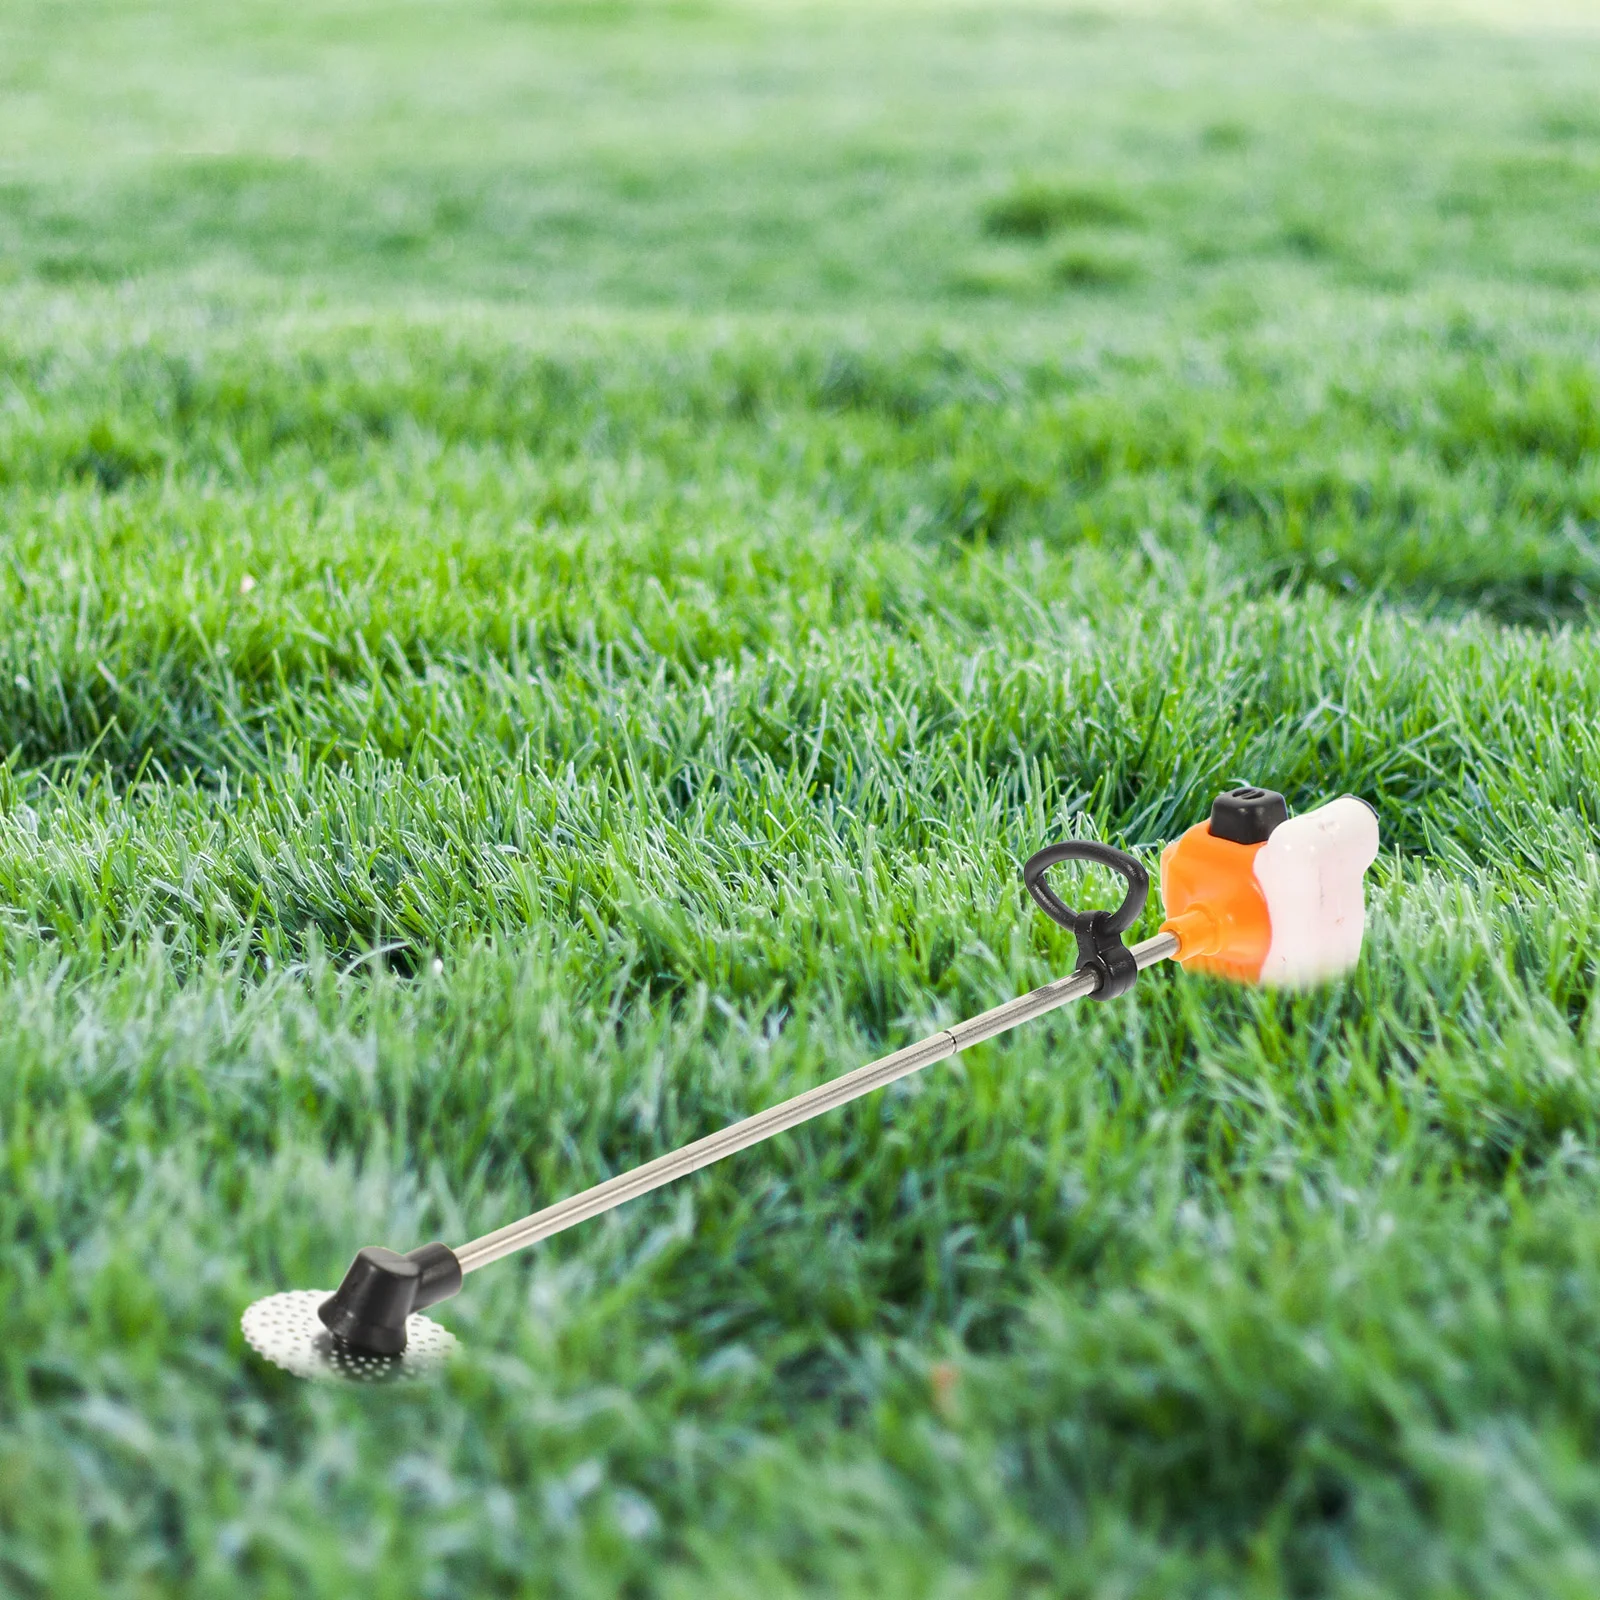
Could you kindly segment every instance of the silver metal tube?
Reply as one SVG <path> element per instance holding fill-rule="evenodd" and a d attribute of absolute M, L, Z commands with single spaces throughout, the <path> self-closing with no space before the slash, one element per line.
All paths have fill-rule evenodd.
<path fill-rule="evenodd" d="M 737 1152 L 863 1096 L 979 1042 L 1092 993 L 1097 984 L 1092 975 L 1073 973 L 732 1125 L 454 1249 L 463 1273 L 468 1273 L 663 1186 Z M 1131 948 L 1140 970 L 1177 954 L 1178 942 L 1173 934 L 1162 934 Z"/>
<path fill-rule="evenodd" d="M 1094 991 L 1095 983 L 1087 983 L 1075 973 L 1013 999 L 947 1030 L 955 1037 L 958 1049 L 963 1049 L 998 1035 Z M 1177 936 L 1165 932 L 1130 949 L 1140 970 L 1175 955 L 1178 948 Z"/>

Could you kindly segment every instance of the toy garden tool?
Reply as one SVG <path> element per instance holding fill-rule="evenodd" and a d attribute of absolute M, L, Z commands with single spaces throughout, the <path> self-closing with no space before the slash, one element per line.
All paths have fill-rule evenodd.
<path fill-rule="evenodd" d="M 1073 973 L 462 1245 L 427 1244 L 406 1254 L 371 1246 L 359 1251 L 338 1290 L 275 1294 L 248 1307 L 241 1322 L 245 1336 L 260 1355 L 295 1374 L 371 1381 L 419 1375 L 439 1366 L 454 1345 L 454 1336 L 419 1312 L 459 1292 L 465 1275 L 1077 999 L 1110 1000 L 1130 990 L 1140 970 L 1165 960 L 1246 983 L 1299 986 L 1330 978 L 1352 967 L 1359 955 L 1364 923 L 1363 876 L 1379 850 L 1376 816 L 1364 802 L 1347 796 L 1291 820 L 1282 795 L 1258 788 L 1237 788 L 1218 797 L 1209 818 L 1163 849 L 1160 871 L 1166 918 L 1156 936 L 1128 948 L 1121 937 L 1142 912 L 1150 883 L 1135 857 L 1102 843 L 1070 840 L 1039 851 L 1024 865 L 1023 882 L 1040 909 L 1076 935 L 1079 956 Z M 1098 863 L 1122 875 L 1128 889 L 1118 909 L 1077 912 L 1063 903 L 1046 880 L 1049 869 L 1068 860 Z"/>

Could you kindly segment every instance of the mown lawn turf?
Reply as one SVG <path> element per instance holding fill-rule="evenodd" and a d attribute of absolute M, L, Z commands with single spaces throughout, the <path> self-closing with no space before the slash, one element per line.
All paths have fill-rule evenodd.
<path fill-rule="evenodd" d="M 29 1595 L 1592 1596 L 1600 1587 L 1600 653 L 1600 40 L 1577 9 L 1085 8 L 1039 5 L 251 4 L 12 5 L 0 27 L 0 1591 Z M 253 1359 L 237 1317 L 261 1293 L 334 1283 L 358 1244 L 459 1241 L 1065 970 L 1071 945 L 1019 897 L 1020 858 L 1069 831 L 1154 852 L 1237 779 L 1279 786 L 1297 807 L 1351 789 L 1378 806 L 1385 834 L 1362 969 L 1324 993 L 1261 996 L 1158 970 L 1126 1001 L 1061 1014 L 478 1276 L 440 1314 L 464 1343 L 447 1381 L 416 1393 L 306 1387 Z"/>

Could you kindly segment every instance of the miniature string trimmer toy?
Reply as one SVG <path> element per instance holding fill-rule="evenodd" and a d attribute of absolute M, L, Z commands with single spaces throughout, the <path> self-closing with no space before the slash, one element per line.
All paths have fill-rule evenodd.
<path fill-rule="evenodd" d="M 1094 841 L 1070 841 L 1049 846 L 1027 860 L 1022 881 L 1038 906 L 1077 938 L 1078 960 L 1073 973 L 460 1246 L 431 1243 L 403 1254 L 378 1246 L 360 1249 L 337 1291 L 289 1291 L 257 1301 L 243 1313 L 242 1332 L 260 1355 L 294 1374 L 370 1381 L 418 1376 L 438 1367 L 453 1349 L 455 1336 L 419 1312 L 459 1292 L 467 1274 L 1078 999 L 1106 1001 L 1127 993 L 1141 970 L 1165 960 L 1248 984 L 1304 986 L 1349 970 L 1359 955 L 1364 923 L 1363 876 L 1379 850 L 1376 816 L 1364 802 L 1347 796 L 1291 820 L 1282 795 L 1260 788 L 1236 788 L 1215 800 L 1209 821 L 1192 827 L 1162 852 L 1160 872 L 1166 918 L 1156 936 L 1128 948 L 1121 937 L 1138 917 L 1148 896 L 1149 877 L 1133 855 Z M 1118 909 L 1077 912 L 1064 904 L 1046 880 L 1051 868 L 1072 860 L 1109 866 L 1128 883 Z"/>

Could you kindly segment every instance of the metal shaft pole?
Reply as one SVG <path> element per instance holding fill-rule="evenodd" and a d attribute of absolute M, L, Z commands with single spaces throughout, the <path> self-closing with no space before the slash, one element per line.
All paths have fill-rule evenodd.
<path fill-rule="evenodd" d="M 468 1273 L 672 1182 L 717 1161 L 883 1087 L 922 1068 L 1092 993 L 1098 983 L 1093 973 L 1061 978 L 824 1084 L 454 1249 L 462 1273 Z M 1140 970 L 1177 955 L 1177 936 L 1166 932 L 1131 948 Z"/>

